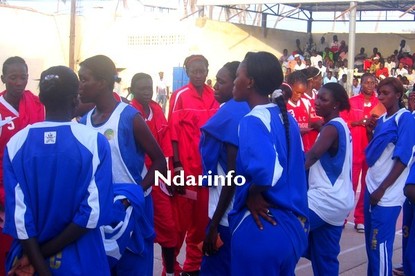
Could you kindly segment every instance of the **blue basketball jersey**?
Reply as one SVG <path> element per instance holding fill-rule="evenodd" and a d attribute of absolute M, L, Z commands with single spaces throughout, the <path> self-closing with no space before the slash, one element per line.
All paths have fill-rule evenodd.
<path fill-rule="evenodd" d="M 101 236 L 99 226 L 109 222 L 113 196 L 111 176 L 111 159 L 109 146 L 104 136 L 82 125 L 74 123 L 41 122 L 27 127 L 15 135 L 7 145 L 4 158 L 4 179 L 6 194 L 6 219 L 4 232 L 19 240 L 34 238 L 41 244 L 57 236 L 71 223 L 90 229 L 86 234 L 66 247 L 60 252 L 48 260 L 49 267 L 54 275 L 88 275 L 92 274 L 109 275 L 109 269 Z M 20 244 L 16 241 L 8 260 L 10 265 L 15 257 L 19 257 Z"/>
<path fill-rule="evenodd" d="M 288 114 L 289 122 L 289 143 L 287 144 L 285 130 L 280 109 L 277 105 L 273 104 L 259 105 L 252 109 L 241 121 L 239 125 L 239 149 L 237 159 L 237 173 L 246 177 L 246 184 L 237 188 L 235 196 L 234 207 L 232 213 L 241 215 L 246 210 L 245 201 L 249 191 L 249 187 L 253 184 L 261 186 L 267 186 L 270 188 L 263 193 L 270 204 L 283 210 L 292 212 L 298 216 L 307 217 L 308 209 L 306 192 L 307 188 L 305 171 L 304 154 L 298 126 L 292 115 Z M 236 221 L 240 221 L 243 217 L 239 217 Z"/>

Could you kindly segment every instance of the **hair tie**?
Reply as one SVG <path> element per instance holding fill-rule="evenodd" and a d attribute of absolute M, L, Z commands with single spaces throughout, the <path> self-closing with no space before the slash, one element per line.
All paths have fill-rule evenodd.
<path fill-rule="evenodd" d="M 284 82 L 280 85 L 284 85 L 287 86 L 291 91 L 292 89 L 292 88 L 288 83 Z"/>
<path fill-rule="evenodd" d="M 53 79 L 59 79 L 59 76 L 58 75 L 48 74 L 50 75 L 46 75 L 43 80 L 45 81 L 49 81 Z"/>
<path fill-rule="evenodd" d="M 271 98 L 274 99 L 275 99 L 281 96 L 283 96 L 282 90 L 281 89 L 277 89 L 272 93 Z"/>

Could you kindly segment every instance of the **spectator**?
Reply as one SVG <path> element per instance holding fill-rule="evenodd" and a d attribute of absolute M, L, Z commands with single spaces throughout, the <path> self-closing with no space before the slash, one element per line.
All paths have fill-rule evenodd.
<path fill-rule="evenodd" d="M 383 60 L 379 62 L 379 67 L 375 72 L 375 76 L 380 80 L 385 79 L 383 78 L 389 77 L 389 73 L 387 68 L 384 66 L 385 62 Z"/>
<path fill-rule="evenodd" d="M 353 78 L 352 86 L 352 90 L 353 96 L 355 96 L 359 94 L 361 89 L 361 84 L 360 86 L 359 79 L 356 77 Z"/>
<path fill-rule="evenodd" d="M 333 54 L 333 60 L 336 61 L 337 61 L 339 54 L 340 47 L 340 43 L 339 43 L 337 35 L 333 35 L 333 40 L 330 46 L 330 50 Z"/>
<path fill-rule="evenodd" d="M 413 64 L 413 61 L 411 55 L 408 53 L 403 53 L 401 59 L 400 57 L 399 62 L 404 64 L 405 68 L 412 68 Z"/>
<path fill-rule="evenodd" d="M 388 58 L 387 56 L 387 59 L 385 63 L 385 67 L 389 70 L 388 71 L 389 76 L 393 76 L 395 72 L 396 64 L 394 60 L 395 59 L 391 57 L 393 56 L 389 56 Z"/>
<path fill-rule="evenodd" d="M 321 55 L 316 51 L 312 51 L 310 59 L 311 65 L 311 66 L 316 67 L 318 67 L 318 62 L 323 60 Z"/>
<path fill-rule="evenodd" d="M 334 55 L 332 51 L 331 51 L 329 47 L 326 47 L 322 56 L 323 60 L 325 65 L 327 65 L 329 61 L 334 61 Z"/>
<path fill-rule="evenodd" d="M 355 61 L 354 66 L 358 68 L 359 72 L 363 71 L 363 66 L 364 62 L 367 58 L 367 54 L 365 52 L 365 48 L 361 47 L 360 50 L 359 55 L 358 53 L 355 57 Z"/>
<path fill-rule="evenodd" d="M 331 75 L 333 74 L 332 71 L 328 70 L 327 73 L 326 77 L 323 80 L 323 84 L 326 84 L 331 82 L 336 83 L 339 81 L 333 76 Z"/>
<path fill-rule="evenodd" d="M 322 78 L 324 79 L 324 77 L 326 77 L 327 68 L 324 66 L 322 61 L 319 61 L 318 64 L 317 68 L 320 70 Z"/>
<path fill-rule="evenodd" d="M 372 63 L 369 69 L 369 72 L 373 74 L 375 74 L 375 73 L 380 67 L 380 57 L 378 56 L 376 56 L 372 58 Z"/>
<path fill-rule="evenodd" d="M 402 77 L 408 75 L 408 70 L 405 68 L 403 63 L 401 62 L 400 62 L 397 69 L 395 71 L 395 77 L 399 76 L 400 75 Z"/>
<path fill-rule="evenodd" d="M 318 54 L 323 55 L 324 51 L 325 51 L 326 47 L 329 47 L 328 43 L 326 41 L 324 36 L 323 35 L 320 39 L 320 41 L 318 45 L 317 44 L 316 49 L 318 53 Z"/>
<path fill-rule="evenodd" d="M 401 40 L 399 47 L 398 55 L 398 59 L 402 54 L 407 53 L 409 54 L 411 51 L 410 46 L 406 44 L 406 40 Z"/>
<path fill-rule="evenodd" d="M 343 74 L 342 73 L 341 78 L 338 82 L 348 93 L 349 90 L 349 86 L 347 80 L 347 74 Z"/>

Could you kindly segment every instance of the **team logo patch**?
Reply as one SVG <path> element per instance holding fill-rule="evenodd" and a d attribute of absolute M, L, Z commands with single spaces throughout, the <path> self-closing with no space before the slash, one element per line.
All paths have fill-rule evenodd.
<path fill-rule="evenodd" d="M 105 130 L 104 135 L 107 139 L 108 140 L 112 140 L 114 137 L 114 130 L 110 129 L 106 129 L 108 130 Z"/>
<path fill-rule="evenodd" d="M 52 131 L 50 132 L 45 132 L 44 135 L 44 144 L 55 144 L 56 142 L 56 131 Z"/>

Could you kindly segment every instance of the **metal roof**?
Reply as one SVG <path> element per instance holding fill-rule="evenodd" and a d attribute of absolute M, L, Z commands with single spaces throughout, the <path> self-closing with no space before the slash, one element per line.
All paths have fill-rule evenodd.
<path fill-rule="evenodd" d="M 415 15 L 415 1 L 405 1 L 402 0 L 398 1 L 365 1 L 357 2 L 357 11 L 399 11 L 403 13 L 409 13 Z M 294 7 L 301 5 L 301 9 L 311 12 L 331 12 L 336 11 L 341 12 L 347 10 L 350 6 L 350 2 L 343 1 L 339 2 L 330 1 L 326 2 L 325 1 L 321 1 L 314 3 L 307 3 L 301 2 L 297 0 L 297 2 L 289 3 L 285 4 Z"/>
<path fill-rule="evenodd" d="M 273 0 L 197 0 L 197 6 L 216 6 L 230 10 L 243 11 L 281 17 L 301 20 L 322 21 L 331 21 L 340 13 L 347 13 L 351 8 L 351 3 L 356 4 L 352 7 L 356 8 L 357 17 L 357 21 L 375 21 L 382 22 L 389 21 L 408 22 L 415 21 L 415 1 L 403 0 L 389 0 L 377 1 L 357 0 L 353 1 L 325 0 Z M 366 12 L 382 12 L 382 15 L 377 17 L 376 20 L 365 18 Z M 323 13 L 333 13 L 336 15 L 329 20 L 320 18 L 316 15 Z M 345 18 L 337 17 L 336 21 L 349 21 Z M 289 7 L 293 11 L 287 12 L 283 7 Z"/>

